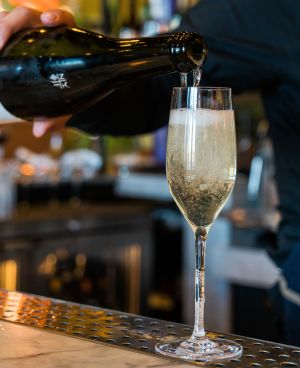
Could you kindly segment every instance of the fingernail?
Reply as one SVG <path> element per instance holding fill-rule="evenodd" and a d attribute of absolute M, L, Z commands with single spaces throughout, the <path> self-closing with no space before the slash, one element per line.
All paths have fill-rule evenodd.
<path fill-rule="evenodd" d="M 38 138 L 42 137 L 45 133 L 45 127 L 43 122 L 35 122 L 33 126 L 33 135 L 37 138 Z"/>
<path fill-rule="evenodd" d="M 51 23 L 55 23 L 54 22 L 58 21 L 59 17 L 59 16 L 56 12 L 50 11 L 49 12 L 45 12 L 42 16 L 44 21 Z"/>

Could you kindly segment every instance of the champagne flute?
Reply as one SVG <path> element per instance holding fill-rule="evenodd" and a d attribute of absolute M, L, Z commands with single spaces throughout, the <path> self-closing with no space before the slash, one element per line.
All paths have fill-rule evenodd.
<path fill-rule="evenodd" d="M 172 100 L 169 124 L 167 150 L 167 176 L 170 191 L 176 203 L 195 234 L 195 253 L 196 257 L 195 284 L 195 316 L 194 329 L 191 337 L 169 342 L 159 343 L 156 347 L 156 351 L 161 354 L 193 361 L 216 361 L 235 358 L 242 354 L 242 347 L 235 342 L 216 338 L 210 338 L 206 335 L 204 327 L 205 275 L 205 258 L 206 240 L 209 229 L 223 207 L 233 188 L 236 175 L 236 149 L 235 130 L 230 88 L 178 87 L 173 90 Z"/>

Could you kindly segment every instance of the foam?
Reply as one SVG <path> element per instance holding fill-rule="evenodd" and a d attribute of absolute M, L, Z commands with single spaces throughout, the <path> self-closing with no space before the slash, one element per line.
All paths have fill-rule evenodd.
<path fill-rule="evenodd" d="M 227 121 L 231 123 L 234 117 L 233 114 L 233 110 L 215 110 L 199 108 L 197 109 L 188 109 L 175 109 L 171 110 L 170 115 L 169 121 L 170 125 L 181 124 L 181 125 L 190 124 L 198 124 L 204 127 L 214 124 L 217 122 L 223 123 Z"/>

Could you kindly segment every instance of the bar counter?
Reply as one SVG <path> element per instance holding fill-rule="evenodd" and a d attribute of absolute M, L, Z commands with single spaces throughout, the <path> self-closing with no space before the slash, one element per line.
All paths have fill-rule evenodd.
<path fill-rule="evenodd" d="M 0 322 L 0 364 L 1 368 L 11 368 L 20 367 L 25 368 L 42 367 L 46 368 L 63 367 L 71 367 L 75 368 L 83 367 L 87 368 L 92 367 L 105 367 L 118 368 L 141 367 L 163 367 L 167 368 L 173 366 L 174 362 L 169 362 L 162 358 L 135 352 L 120 348 L 69 337 L 62 335 L 57 335 L 29 327 L 13 324 L 6 322 Z M 191 366 L 183 364 L 182 368 Z"/>
<path fill-rule="evenodd" d="M 157 355 L 154 351 L 155 344 L 160 341 L 166 341 L 177 337 L 190 335 L 192 327 L 183 325 L 130 314 L 51 299 L 42 297 L 0 290 L 0 368 L 29 367 L 62 367 L 66 368 L 93 367 L 127 368 L 142 367 L 157 367 L 166 368 L 174 366 L 188 367 L 192 364 L 173 359 L 168 359 Z M 232 339 L 238 342 L 243 346 L 244 352 L 242 358 L 211 364 L 200 362 L 195 365 L 209 367 L 270 367 L 274 368 L 289 367 L 300 367 L 300 348 L 231 335 L 222 335 L 209 331 L 209 335 Z"/>

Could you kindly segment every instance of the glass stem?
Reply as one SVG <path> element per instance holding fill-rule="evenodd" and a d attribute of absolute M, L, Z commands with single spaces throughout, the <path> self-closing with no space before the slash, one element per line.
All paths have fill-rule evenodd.
<path fill-rule="evenodd" d="M 204 227 L 201 227 L 196 230 L 195 235 L 195 253 L 196 257 L 195 278 L 195 321 L 192 339 L 197 339 L 197 340 L 205 338 L 204 319 L 205 290 L 205 260 L 206 246 L 207 232 Z"/>

